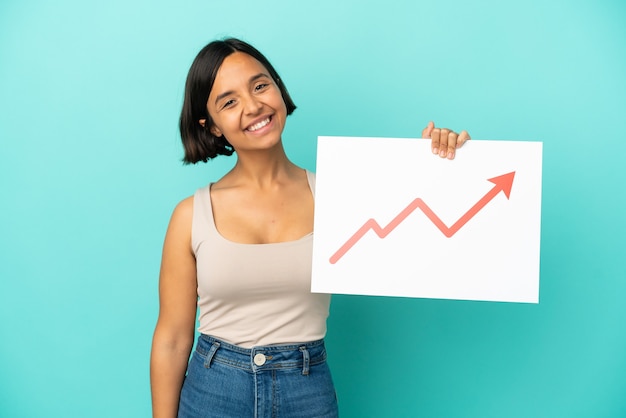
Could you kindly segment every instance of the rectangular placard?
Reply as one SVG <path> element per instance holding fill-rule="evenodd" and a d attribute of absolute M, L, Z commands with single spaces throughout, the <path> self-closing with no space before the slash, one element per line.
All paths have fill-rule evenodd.
<path fill-rule="evenodd" d="M 469 300 L 539 303 L 539 283 L 542 161 L 542 142 L 471 140 L 458 150 L 455 160 L 443 159 L 432 154 L 429 140 L 419 139 L 336 137 L 318 137 L 312 292 Z"/>

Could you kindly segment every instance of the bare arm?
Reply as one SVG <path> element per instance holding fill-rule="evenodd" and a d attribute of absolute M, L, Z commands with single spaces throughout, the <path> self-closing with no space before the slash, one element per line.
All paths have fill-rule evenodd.
<path fill-rule="evenodd" d="M 168 228 L 164 244 L 159 282 L 159 293 L 160 307 L 158 319 L 153 338 L 150 365 L 153 417 L 158 418 L 173 418 L 177 416 L 179 398 L 190 352 L 193 344 L 197 299 L 196 263 L 191 247 L 191 224 L 193 209 L 193 197 L 182 201 L 175 209 Z"/>

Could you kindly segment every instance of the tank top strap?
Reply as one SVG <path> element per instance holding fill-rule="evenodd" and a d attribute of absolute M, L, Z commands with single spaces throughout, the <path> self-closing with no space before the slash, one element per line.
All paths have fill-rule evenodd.
<path fill-rule="evenodd" d="M 315 198 L 315 192 L 316 180 L 315 173 L 311 172 L 308 170 L 306 170 L 307 178 L 313 197 Z"/>
<path fill-rule="evenodd" d="M 197 190 L 194 194 L 192 225 L 192 247 L 195 253 L 202 242 L 214 242 L 213 239 L 219 235 L 214 222 L 210 194 L 210 190 L 212 183 Z"/>

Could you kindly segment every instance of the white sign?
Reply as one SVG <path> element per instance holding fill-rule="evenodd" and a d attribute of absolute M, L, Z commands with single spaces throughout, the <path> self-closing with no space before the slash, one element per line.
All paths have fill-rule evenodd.
<path fill-rule="evenodd" d="M 430 153 L 430 139 L 319 137 L 318 141 L 312 292 L 512 302 L 538 303 L 539 291 L 542 143 L 536 142 L 470 140 L 458 151 L 455 160 L 443 159 Z"/>

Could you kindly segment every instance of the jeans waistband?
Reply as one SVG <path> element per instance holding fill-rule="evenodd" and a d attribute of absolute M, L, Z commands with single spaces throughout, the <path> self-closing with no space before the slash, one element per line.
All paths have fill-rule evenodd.
<path fill-rule="evenodd" d="M 204 358 L 204 364 L 208 369 L 214 362 L 253 372 L 260 372 L 266 370 L 273 370 L 302 369 L 302 374 L 307 375 L 311 366 L 325 362 L 327 356 L 323 339 L 299 344 L 272 345 L 249 348 L 240 347 L 223 341 L 209 335 L 201 334 L 195 351 Z"/>

